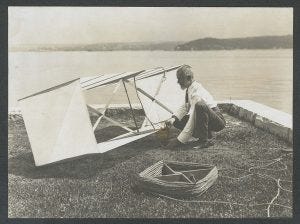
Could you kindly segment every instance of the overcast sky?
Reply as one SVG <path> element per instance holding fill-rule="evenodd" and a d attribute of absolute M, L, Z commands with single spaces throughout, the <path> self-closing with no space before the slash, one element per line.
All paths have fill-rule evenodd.
<path fill-rule="evenodd" d="M 139 8 L 117 7 L 9 7 L 9 44 L 59 44 L 118 42 L 159 41 L 188 41 L 206 37 L 224 38 L 269 35 L 284 35 L 293 33 L 293 8 L 196 8 L 192 7 L 184 8 Z"/>

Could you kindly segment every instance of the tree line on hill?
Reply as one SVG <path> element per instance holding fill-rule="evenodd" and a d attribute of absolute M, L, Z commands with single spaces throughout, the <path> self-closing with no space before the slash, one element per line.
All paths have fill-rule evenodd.
<path fill-rule="evenodd" d="M 85 44 L 65 44 L 31 45 L 14 45 L 9 48 L 10 51 L 131 51 L 148 50 L 152 51 L 156 50 L 173 51 L 177 51 L 220 50 L 245 49 L 280 49 L 293 48 L 293 35 L 286 35 L 284 36 L 261 36 L 257 37 L 235 38 L 222 39 L 214 38 L 204 38 L 191 41 L 187 42 L 180 41 L 158 42 L 139 42 L 117 43 L 107 43 Z"/>
<path fill-rule="evenodd" d="M 223 39 L 211 38 L 207 38 L 199 39 L 182 44 L 176 46 L 175 50 L 183 51 L 196 50 L 221 50 L 244 49 L 282 49 L 293 48 L 293 35 L 286 35 L 284 36 L 262 36 L 258 37 L 236 38 Z"/>

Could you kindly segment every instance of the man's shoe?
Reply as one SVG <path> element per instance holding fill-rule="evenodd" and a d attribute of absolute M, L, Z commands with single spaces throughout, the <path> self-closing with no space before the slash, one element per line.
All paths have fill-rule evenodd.
<path fill-rule="evenodd" d="M 214 145 L 214 142 L 211 140 L 203 140 L 205 141 L 201 140 L 203 141 L 198 141 L 198 144 L 194 147 L 192 148 L 197 149 L 207 148 Z"/>

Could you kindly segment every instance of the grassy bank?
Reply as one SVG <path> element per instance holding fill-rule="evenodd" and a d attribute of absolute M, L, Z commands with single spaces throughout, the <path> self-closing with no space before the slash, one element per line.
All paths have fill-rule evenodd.
<path fill-rule="evenodd" d="M 30 145 L 22 118 L 9 119 L 8 147 L 8 169 L 9 187 L 8 191 L 9 217 L 93 217 L 97 218 L 106 217 L 159 218 L 163 217 L 184 218 L 231 217 L 268 217 L 292 217 L 292 195 L 292 168 L 292 154 L 282 151 L 291 147 L 274 136 L 225 114 L 227 125 L 225 129 L 216 135 L 216 144 L 210 148 L 197 150 L 188 147 L 181 149 L 174 150 L 162 148 L 156 136 L 152 135 L 103 154 L 89 155 L 73 160 L 41 167 L 35 167 Z M 136 175 L 147 167 L 161 159 L 177 161 L 188 161 L 216 165 L 219 170 L 219 177 L 213 186 L 204 194 L 200 197 L 183 201 L 175 200 L 161 196 L 152 195 L 136 190 Z M 114 127 L 107 127 L 106 133 L 119 131 Z M 174 137 L 179 133 L 173 128 L 170 136 Z M 125 119 L 118 116 L 119 121 L 126 123 Z M 100 130 L 96 134 L 97 140 L 101 141 L 101 135 L 97 134 Z"/>

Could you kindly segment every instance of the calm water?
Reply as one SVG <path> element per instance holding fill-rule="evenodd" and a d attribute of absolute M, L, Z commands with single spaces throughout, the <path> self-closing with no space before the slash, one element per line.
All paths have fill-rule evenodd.
<path fill-rule="evenodd" d="M 212 94 L 216 100 L 239 99 L 247 99 L 256 101 L 286 112 L 292 113 L 293 64 L 293 55 L 292 50 L 244 50 L 222 51 L 191 51 L 187 52 L 159 51 L 122 51 L 100 52 L 13 52 L 9 54 L 9 107 L 18 107 L 17 99 L 52 86 L 69 80 L 74 78 L 101 74 L 106 73 L 115 73 L 129 71 L 134 71 L 162 66 L 167 67 L 182 64 L 187 64 L 191 65 L 196 76 L 196 80 L 200 81 Z M 89 103 L 99 103 L 95 98 L 89 97 Z M 120 103 L 124 100 L 120 97 L 116 103 Z"/>

